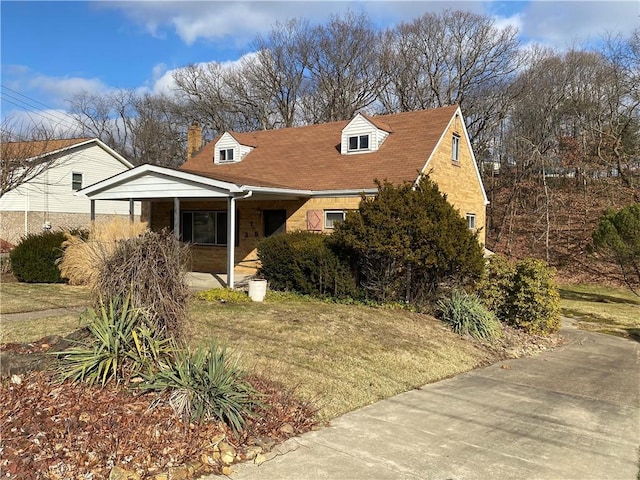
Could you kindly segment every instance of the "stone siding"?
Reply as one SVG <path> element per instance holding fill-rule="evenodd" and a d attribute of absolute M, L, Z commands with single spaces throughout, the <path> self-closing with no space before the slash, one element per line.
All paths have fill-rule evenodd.
<path fill-rule="evenodd" d="M 485 245 L 486 206 L 471 152 L 465 138 L 464 132 L 459 124 L 460 120 L 456 119 L 442 138 L 440 147 L 432 157 L 424 173 L 430 173 L 430 178 L 437 183 L 441 192 L 447 194 L 447 199 L 459 212 L 463 218 L 469 213 L 475 214 L 476 226 L 479 231 L 479 242 Z M 452 145 L 452 137 L 455 133 L 460 136 L 459 157 L 459 162 L 453 162 L 451 157 Z"/>

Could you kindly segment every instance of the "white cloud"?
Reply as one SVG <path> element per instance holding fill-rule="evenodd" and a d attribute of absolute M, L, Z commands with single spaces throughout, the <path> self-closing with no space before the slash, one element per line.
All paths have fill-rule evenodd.
<path fill-rule="evenodd" d="M 74 119 L 66 111 L 59 109 L 43 109 L 41 110 L 17 110 L 13 111 L 2 120 L 3 128 L 15 133 L 20 138 L 30 138 L 34 130 L 43 130 L 59 137 L 71 137 L 80 135 L 81 130 Z"/>
<path fill-rule="evenodd" d="M 91 93 L 101 92 L 107 89 L 106 85 L 98 79 L 90 79 L 79 77 L 52 77 L 38 74 L 32 77 L 28 82 L 28 88 L 40 91 L 59 101 L 66 101 L 74 95 L 85 91 Z"/>
<path fill-rule="evenodd" d="M 184 67 L 180 67 L 172 69 L 167 69 L 165 64 L 159 64 L 153 67 L 151 81 L 137 90 L 140 93 L 165 94 L 163 95 L 171 96 L 175 94 L 176 86 L 175 81 L 173 77 L 175 73 Z M 220 65 L 224 68 L 232 68 L 246 61 L 253 61 L 256 57 L 256 52 L 249 52 L 236 60 L 220 62 Z M 213 62 L 201 62 L 196 65 L 205 66 Z"/>
<path fill-rule="evenodd" d="M 521 29 L 522 34 L 526 38 L 560 50 L 565 50 L 572 47 L 579 47 L 596 41 L 609 33 L 620 34 L 627 36 L 634 28 L 638 27 L 638 18 L 640 14 L 640 3 L 631 1 L 533 1 L 520 13 L 523 21 Z"/>

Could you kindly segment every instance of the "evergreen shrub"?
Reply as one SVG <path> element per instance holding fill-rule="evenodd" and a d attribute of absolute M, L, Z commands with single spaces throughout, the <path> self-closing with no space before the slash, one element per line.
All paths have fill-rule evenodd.
<path fill-rule="evenodd" d="M 65 240 L 65 233 L 61 231 L 44 231 L 40 233 L 26 235 L 10 253 L 11 270 L 18 281 L 30 283 L 65 283 L 66 279 L 61 274 L 57 264 L 63 253 L 62 244 Z"/>
<path fill-rule="evenodd" d="M 334 254 L 328 246 L 327 236 L 311 232 L 301 231 L 271 236 L 262 240 L 258 246 L 258 257 L 261 263 L 259 274 L 269 281 L 270 289 L 289 291 L 294 291 L 298 293 L 319 296 L 329 295 L 339 298 L 357 296 L 357 290 L 354 278 L 347 264 Z"/>
<path fill-rule="evenodd" d="M 342 256 L 350 259 L 357 274 L 357 282 L 366 289 L 367 298 L 382 302 L 405 302 L 416 305 L 430 303 L 441 286 L 463 286 L 472 285 L 481 278 L 484 266 L 483 249 L 477 238 L 477 233 L 472 232 L 465 221 L 428 176 L 423 176 L 418 184 L 408 183 L 397 186 L 387 182 L 378 184 L 378 194 L 373 197 L 363 197 L 358 210 L 348 213 L 344 221 L 338 224 L 330 240 L 332 248 Z"/>
<path fill-rule="evenodd" d="M 559 302 L 560 298 L 558 290 L 553 279 L 554 271 L 546 262 L 535 259 L 525 259 L 514 263 L 496 255 L 489 260 L 485 276 L 479 287 L 480 296 L 487 307 L 494 311 L 500 321 L 504 323 L 521 329 L 529 333 L 546 335 L 556 332 L 560 327 Z"/>

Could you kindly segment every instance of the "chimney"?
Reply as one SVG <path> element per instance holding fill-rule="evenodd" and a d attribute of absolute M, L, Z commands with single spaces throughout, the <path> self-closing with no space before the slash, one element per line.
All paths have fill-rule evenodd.
<path fill-rule="evenodd" d="M 191 158 L 193 154 L 199 151 L 202 147 L 202 129 L 197 122 L 193 122 L 191 126 L 188 128 L 187 137 L 187 162 Z"/>

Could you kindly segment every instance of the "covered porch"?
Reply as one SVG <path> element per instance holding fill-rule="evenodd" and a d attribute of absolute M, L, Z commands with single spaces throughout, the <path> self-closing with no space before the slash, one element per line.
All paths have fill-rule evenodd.
<path fill-rule="evenodd" d="M 194 270 L 213 276 L 214 280 L 234 289 L 239 280 L 249 272 L 239 267 L 239 263 L 251 263 L 255 256 L 255 247 L 260 239 L 283 230 L 290 216 L 300 209 L 311 196 L 313 192 L 245 185 L 217 179 L 191 172 L 150 165 L 142 165 L 78 191 L 77 195 L 84 195 L 91 200 L 91 219 L 95 221 L 95 202 L 106 200 L 128 201 L 132 206 L 135 201 L 148 202 L 149 208 L 148 216 L 149 228 L 156 230 L 168 227 L 177 238 L 192 245 Z"/>

